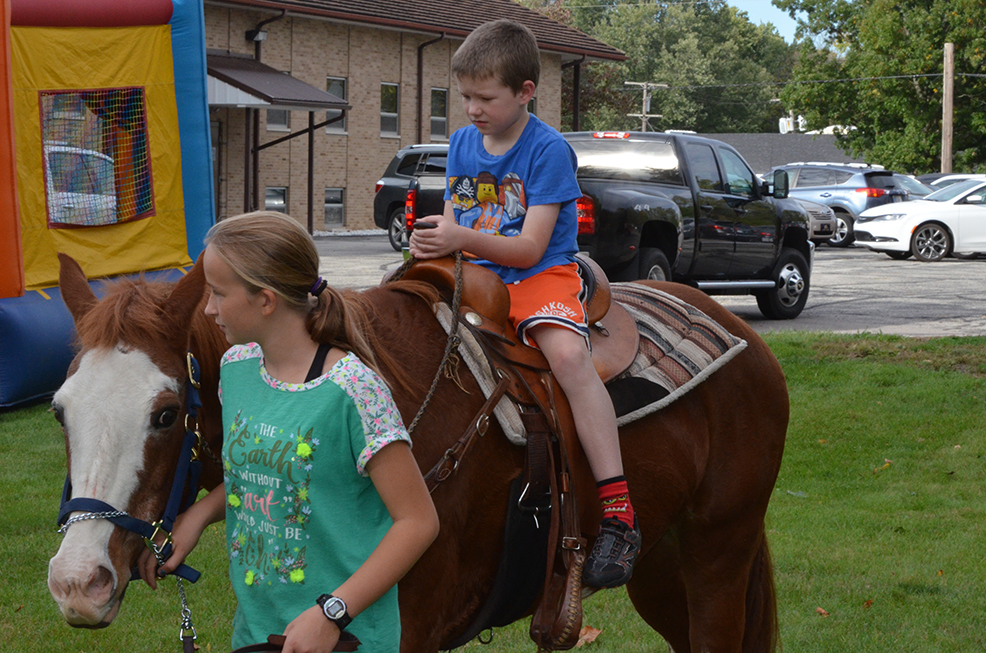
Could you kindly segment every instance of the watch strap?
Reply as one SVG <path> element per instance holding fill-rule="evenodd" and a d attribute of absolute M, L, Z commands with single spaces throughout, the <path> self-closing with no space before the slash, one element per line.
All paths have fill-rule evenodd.
<path fill-rule="evenodd" d="M 348 614 L 348 608 L 343 599 L 334 596 L 330 594 L 324 594 L 319 596 L 316 602 L 322 609 L 327 619 L 336 623 L 340 630 L 344 630 L 352 621 L 352 617 Z M 332 599 L 334 599 L 343 605 L 344 609 L 342 615 L 335 617 L 330 616 L 325 609 L 325 605 Z"/>

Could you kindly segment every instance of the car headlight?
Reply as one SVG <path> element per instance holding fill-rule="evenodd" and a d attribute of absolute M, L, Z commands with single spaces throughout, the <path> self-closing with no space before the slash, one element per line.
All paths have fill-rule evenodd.
<path fill-rule="evenodd" d="M 893 214 L 887 214 L 875 216 L 861 216 L 857 222 L 863 223 L 867 222 L 888 221 L 895 221 L 904 219 L 908 217 L 908 214 L 904 213 L 895 213 Z"/>

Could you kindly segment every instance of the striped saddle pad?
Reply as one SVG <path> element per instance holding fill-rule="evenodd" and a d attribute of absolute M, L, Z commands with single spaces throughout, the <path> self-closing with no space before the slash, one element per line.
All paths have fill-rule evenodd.
<path fill-rule="evenodd" d="M 618 424 L 622 426 L 663 408 L 685 394 L 729 361 L 747 346 L 746 341 L 734 336 L 700 310 L 665 292 L 633 283 L 615 283 L 611 285 L 612 300 L 624 306 L 636 322 L 640 333 L 640 343 L 636 358 L 625 372 L 607 384 L 618 418 Z"/>

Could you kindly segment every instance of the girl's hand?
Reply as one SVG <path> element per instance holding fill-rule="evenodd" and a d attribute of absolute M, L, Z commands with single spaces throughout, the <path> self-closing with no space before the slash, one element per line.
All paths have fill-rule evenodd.
<path fill-rule="evenodd" d="M 200 538 L 202 531 L 188 525 L 187 513 L 183 513 L 176 520 L 172 533 L 172 553 L 165 563 L 159 567 L 155 554 L 149 547 L 145 547 L 139 556 L 137 565 L 142 579 L 153 589 L 157 588 L 157 577 L 163 577 L 173 571 L 180 565 L 195 546 Z M 166 538 L 162 532 L 155 539 L 155 544 L 159 547 L 165 546 Z"/>
<path fill-rule="evenodd" d="M 284 632 L 286 640 L 281 653 L 331 653 L 340 638 L 340 630 L 337 625 L 326 617 L 320 606 L 316 605 L 303 612 L 288 625 Z"/>
<path fill-rule="evenodd" d="M 157 589 L 157 579 L 175 570 L 195 547 L 206 527 L 211 524 L 221 520 L 225 514 L 225 491 L 223 485 L 219 485 L 199 501 L 190 506 L 188 510 L 177 517 L 172 532 L 172 554 L 164 564 L 159 567 L 155 554 L 146 546 L 139 556 L 137 565 L 141 578 L 153 589 Z M 155 538 L 155 542 L 160 548 L 165 542 L 167 537 L 162 533 Z"/>

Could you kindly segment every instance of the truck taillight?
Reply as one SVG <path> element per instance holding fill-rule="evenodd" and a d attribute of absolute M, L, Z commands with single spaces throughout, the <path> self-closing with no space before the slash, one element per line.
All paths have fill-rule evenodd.
<path fill-rule="evenodd" d="M 577 218 L 578 228 L 578 234 L 594 234 L 596 229 L 596 223 L 594 202 L 591 197 L 584 195 L 576 201 Z"/>
<path fill-rule="evenodd" d="M 875 198 L 880 197 L 886 194 L 887 190 L 880 188 L 872 188 L 868 187 L 866 188 L 859 188 L 855 189 L 855 192 L 860 193 L 865 193 L 867 197 Z"/>
<path fill-rule="evenodd" d="M 413 186 L 407 190 L 405 204 L 405 224 L 408 235 L 413 229 L 413 225 L 416 218 L 416 211 L 417 189 Z"/>

